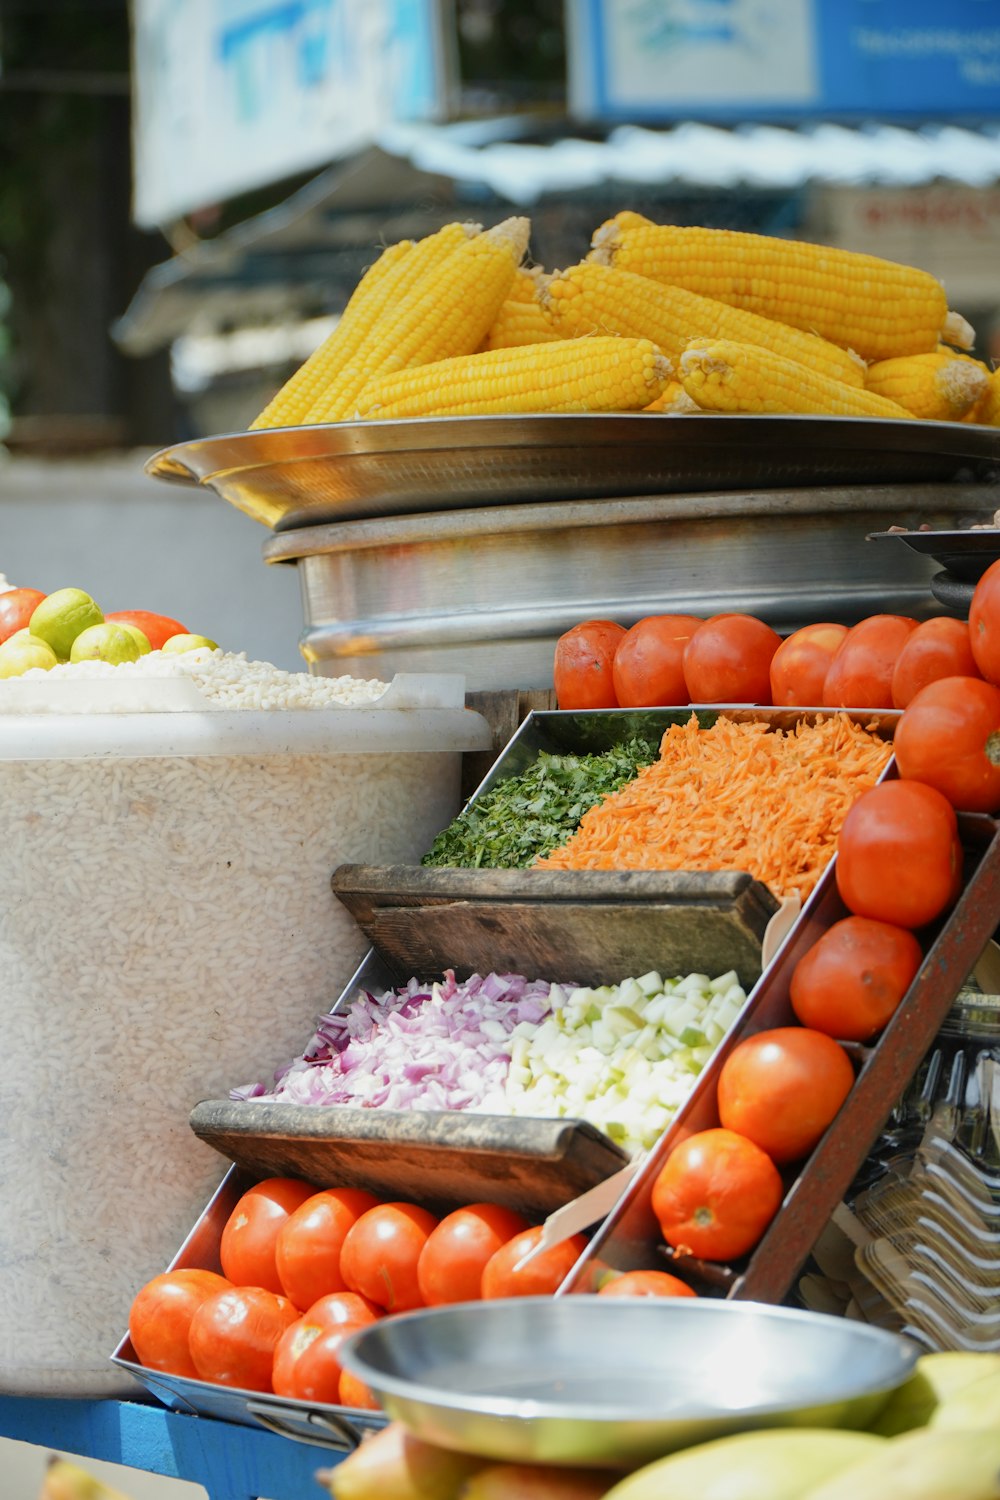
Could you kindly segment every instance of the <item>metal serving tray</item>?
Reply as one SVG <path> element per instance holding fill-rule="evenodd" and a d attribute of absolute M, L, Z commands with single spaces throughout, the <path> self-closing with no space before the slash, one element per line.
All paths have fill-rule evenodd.
<path fill-rule="evenodd" d="M 532 416 L 453 417 L 325 424 L 237 433 L 186 442 L 155 453 L 145 467 L 152 477 L 207 486 L 252 518 L 280 530 L 323 522 L 523 501 L 568 500 L 747 488 L 936 482 L 994 482 L 1000 472 L 1000 430 L 958 423 L 821 416 L 662 416 L 642 414 L 543 414 Z"/>
<path fill-rule="evenodd" d="M 975 583 L 992 563 L 1000 557 L 1000 529 L 983 527 L 979 529 L 926 529 L 886 531 L 871 533 L 868 540 L 896 539 L 919 555 L 936 560 L 955 579 Z"/>
<path fill-rule="evenodd" d="M 255 1393 L 150 1370 L 139 1362 L 127 1332 L 111 1354 L 111 1362 L 131 1375 L 171 1410 L 207 1416 L 248 1426 L 257 1426 L 329 1449 L 347 1451 L 357 1446 L 365 1432 L 386 1425 L 384 1413 L 317 1403 L 311 1406 L 270 1394 Z M 167 1269 L 198 1268 L 221 1272 L 219 1248 L 223 1227 L 240 1197 L 256 1179 L 232 1166 Z"/>
<path fill-rule="evenodd" d="M 609 1265 L 619 1269 L 672 1266 L 702 1292 L 742 1300 L 780 1302 L 789 1294 L 799 1271 L 834 1209 L 842 1200 L 897 1100 L 901 1098 L 936 1036 L 964 982 L 993 935 L 1000 911 L 1000 823 L 980 815 L 960 815 L 959 822 L 966 859 L 964 888 L 954 908 L 931 930 L 923 961 L 905 998 L 886 1027 L 871 1044 L 844 1043 L 858 1068 L 855 1084 L 831 1126 L 806 1160 L 784 1170 L 786 1192 L 780 1209 L 751 1255 L 733 1263 L 710 1263 L 674 1254 L 663 1244 L 652 1208 L 652 1189 L 656 1176 L 673 1147 L 692 1133 L 717 1126 L 716 1084 L 726 1058 L 744 1037 L 772 1028 L 796 1023 L 789 999 L 790 978 L 798 961 L 832 924 L 849 914 L 837 893 L 834 859 L 734 1024 L 701 1073 L 691 1096 L 679 1110 L 601 1225 L 560 1291 L 592 1291 L 598 1270 Z"/>

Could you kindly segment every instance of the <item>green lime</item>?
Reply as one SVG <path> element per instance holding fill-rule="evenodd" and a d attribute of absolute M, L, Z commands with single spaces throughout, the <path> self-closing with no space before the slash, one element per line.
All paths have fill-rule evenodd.
<path fill-rule="evenodd" d="M 30 618 L 29 625 L 32 634 L 45 641 L 62 661 L 69 659 L 74 640 L 87 628 L 103 623 L 103 613 L 93 599 L 80 589 L 66 588 L 54 592 L 41 601 Z"/>
<path fill-rule="evenodd" d="M 201 648 L 216 650 L 220 649 L 217 643 L 202 635 L 192 634 L 178 634 L 168 638 L 160 649 L 164 652 L 178 654 Z"/>
<path fill-rule="evenodd" d="M 88 661 L 102 661 L 114 665 L 137 660 L 141 653 L 139 643 L 131 632 L 120 626 L 111 623 L 103 622 L 91 626 L 81 632 L 73 641 L 70 653 L 70 662 L 77 663 Z"/>
<path fill-rule="evenodd" d="M 0 678 L 18 677 L 34 667 L 48 670 L 57 665 L 57 657 L 46 642 L 30 635 L 26 632 L 18 633 L 17 637 L 10 637 L 0 645 Z"/>
<path fill-rule="evenodd" d="M 139 627 L 119 621 L 116 624 L 122 629 L 129 633 L 135 640 L 138 646 L 140 655 L 150 654 L 151 650 L 151 645 L 149 639 Z"/>

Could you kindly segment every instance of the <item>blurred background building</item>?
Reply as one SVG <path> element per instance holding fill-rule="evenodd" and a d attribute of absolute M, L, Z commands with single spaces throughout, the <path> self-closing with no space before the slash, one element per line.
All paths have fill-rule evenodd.
<path fill-rule="evenodd" d="M 990 0 L 788 0 L 179 0 L 0 0 L 0 573 L 46 590 L 78 582 L 108 606 L 158 608 L 227 643 L 294 667 L 300 619 L 294 569 L 261 567 L 261 531 L 214 497 L 146 480 L 141 463 L 152 449 L 194 436 L 242 429 L 339 316 L 350 291 L 381 245 L 459 217 L 492 223 L 514 211 L 531 214 L 533 260 L 551 269 L 582 257 L 599 222 L 626 205 L 657 218 L 817 239 L 913 263 L 936 273 L 978 333 L 981 356 L 1000 353 L 1000 3 Z"/>

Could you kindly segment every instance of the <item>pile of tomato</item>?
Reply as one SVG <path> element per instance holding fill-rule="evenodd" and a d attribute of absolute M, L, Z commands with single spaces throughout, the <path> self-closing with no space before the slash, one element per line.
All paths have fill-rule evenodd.
<path fill-rule="evenodd" d="M 564 633 L 556 643 L 553 680 L 560 709 L 582 709 L 724 703 L 902 710 L 928 683 L 949 677 L 978 678 L 1000 683 L 1000 572 L 996 563 L 984 575 L 974 596 L 968 622 L 944 616 L 922 622 L 892 613 L 869 616 L 852 627 L 830 622 L 811 623 L 783 639 L 761 619 L 738 612 L 704 619 L 682 613 L 646 616 L 630 629 L 605 619 L 585 620 Z"/>
<path fill-rule="evenodd" d="M 721 1069 L 715 1100 L 720 1124 L 683 1140 L 669 1155 L 654 1184 L 652 1205 L 665 1240 L 675 1251 L 710 1261 L 736 1259 L 757 1245 L 785 1196 L 781 1167 L 805 1158 L 829 1127 L 853 1087 L 853 1067 L 841 1043 L 871 1043 L 894 1017 L 920 967 L 933 925 L 952 907 L 963 887 L 963 853 L 956 811 L 996 813 L 1000 808 L 1000 689 L 980 676 L 950 675 L 920 687 L 902 713 L 893 738 L 898 779 L 885 780 L 860 796 L 848 810 L 838 837 L 835 879 L 847 915 L 831 925 L 797 962 L 790 976 L 789 1001 L 799 1025 L 752 1034 L 736 1046 Z M 1000 660 L 981 648 L 975 663 L 1000 681 Z M 991 637 L 975 625 L 983 613 L 974 607 L 971 639 L 982 647 Z M 1000 598 L 1000 566 L 983 583 Z"/>
<path fill-rule="evenodd" d="M 191 1268 L 165 1272 L 149 1281 L 133 1299 L 128 1330 L 137 1359 L 147 1367 L 191 1379 L 313 1402 L 376 1409 L 378 1403 L 362 1382 L 340 1366 L 339 1349 L 348 1335 L 386 1316 L 423 1307 L 482 1299 L 554 1294 L 587 1245 L 577 1234 L 519 1264 L 538 1244 L 542 1230 L 511 1209 L 492 1203 L 473 1203 L 439 1218 L 415 1202 L 381 1202 L 367 1190 L 351 1187 L 321 1189 L 295 1178 L 275 1177 L 260 1181 L 243 1194 L 227 1220 L 218 1249 L 221 1272 Z M 600 1288 L 604 1295 L 695 1295 L 682 1281 L 664 1272 L 611 1273 Z"/>

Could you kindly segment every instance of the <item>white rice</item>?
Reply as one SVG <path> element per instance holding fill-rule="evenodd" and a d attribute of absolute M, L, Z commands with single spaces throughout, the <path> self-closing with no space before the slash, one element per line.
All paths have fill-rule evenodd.
<path fill-rule="evenodd" d="M 341 861 L 414 861 L 458 808 L 459 754 L 399 753 L 0 761 L 0 944 L 3 1133 L 0 1148 L 0 1392 L 98 1397 L 136 1389 L 108 1363 L 137 1289 L 171 1260 L 226 1169 L 222 1158 L 194 1137 L 187 1124 L 189 1109 L 298 1052 L 354 970 L 367 944 L 330 889 L 330 873 Z M 183 665 L 228 706 L 249 693 L 258 707 L 270 690 L 258 665 L 218 653 Z M 336 694 L 339 680 L 305 678 L 308 688 Z M 303 703 L 310 695 L 299 682 L 285 690 Z"/>
<path fill-rule="evenodd" d="M 302 709 L 371 704 L 383 695 L 388 685 L 381 680 L 349 677 L 314 677 L 305 672 L 288 672 L 269 663 L 248 660 L 246 654 L 200 648 L 189 652 L 173 654 L 154 651 L 134 661 L 114 665 L 97 661 L 58 664 L 47 671 L 34 667 L 13 681 L 42 683 L 61 681 L 114 680 L 187 677 L 192 680 L 210 706 L 225 709 Z"/>

